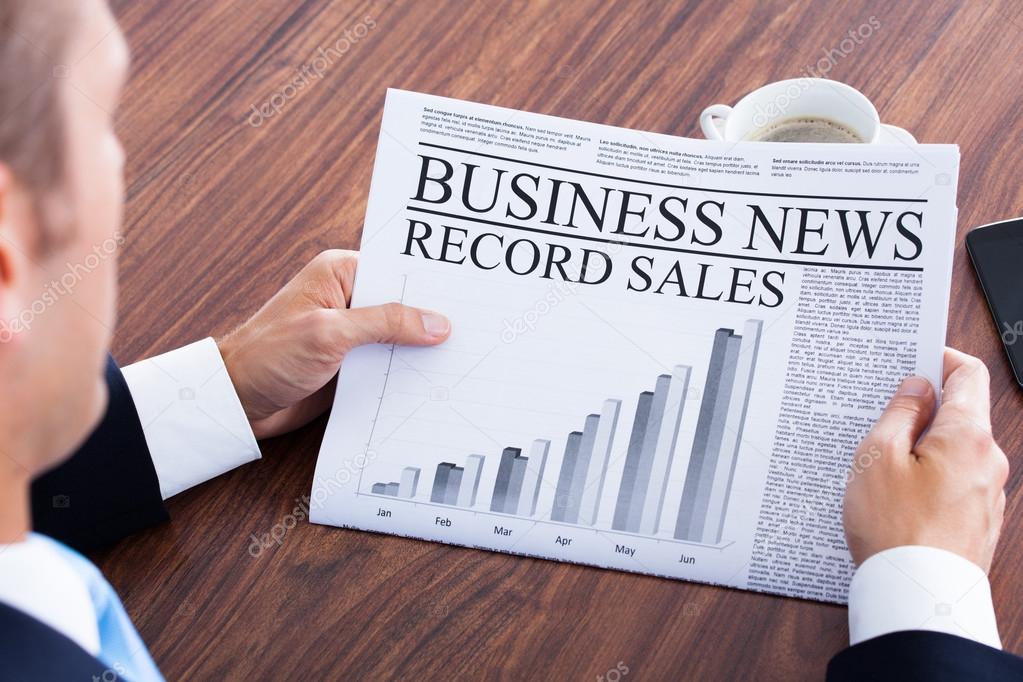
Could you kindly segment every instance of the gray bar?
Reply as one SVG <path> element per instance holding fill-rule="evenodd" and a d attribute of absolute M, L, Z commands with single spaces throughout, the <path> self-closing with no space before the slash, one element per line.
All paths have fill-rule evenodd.
<path fill-rule="evenodd" d="M 682 540 L 701 541 L 712 481 L 712 473 L 716 466 L 735 369 L 735 362 L 741 338 L 736 338 L 732 329 L 718 329 L 715 335 L 705 388 L 676 524 L 675 537 Z"/>
<path fill-rule="evenodd" d="M 398 495 L 399 487 L 399 482 L 390 482 L 385 485 L 384 494 L 396 497 Z"/>
<path fill-rule="evenodd" d="M 516 456 L 513 460 L 512 472 L 506 497 L 505 508 L 505 513 L 513 514 L 517 513 L 524 479 L 528 466 L 528 458 L 519 456 Z"/>
<path fill-rule="evenodd" d="M 456 467 L 453 463 L 443 462 L 438 465 L 436 472 L 431 495 L 431 502 L 444 503 L 447 487 L 448 480 L 451 470 Z"/>
<path fill-rule="evenodd" d="M 571 485 L 578 457 L 583 432 L 573 431 L 568 436 L 564 456 L 556 489 L 556 493 L 551 516 L 551 521 L 564 521 L 567 507 L 570 500 Z"/>
<path fill-rule="evenodd" d="M 643 438 L 643 444 L 635 475 L 634 486 L 625 530 L 629 532 L 639 532 L 641 520 L 647 497 L 653 461 L 664 415 L 672 377 L 662 373 L 657 379 L 649 418 Z"/>
<path fill-rule="evenodd" d="M 591 462 L 587 473 L 581 502 L 578 522 L 587 525 L 595 525 L 602 497 L 621 405 L 621 400 L 609 399 L 604 402 L 600 418 L 600 425 L 597 431 Z"/>
<path fill-rule="evenodd" d="M 467 459 L 457 502 L 457 506 L 469 508 L 475 507 L 484 459 L 483 455 L 470 455 Z"/>
<path fill-rule="evenodd" d="M 649 479 L 648 490 L 639 528 L 640 533 L 646 535 L 656 535 L 660 530 L 662 513 L 680 426 L 683 413 L 691 367 L 680 365 L 674 367 L 666 404 L 665 413 L 656 442 Z"/>
<path fill-rule="evenodd" d="M 643 437 L 645 433 L 653 398 L 653 392 L 645 391 L 639 395 L 624 467 L 623 475 L 619 490 L 612 526 L 616 530 L 625 530 L 629 513 L 637 470 L 642 449 Z"/>
<path fill-rule="evenodd" d="M 508 447 L 503 450 L 501 457 L 493 495 L 491 502 L 490 510 L 496 512 L 503 512 L 505 508 L 505 504 L 512 471 L 513 461 L 515 457 L 522 453 L 520 448 Z"/>
<path fill-rule="evenodd" d="M 448 477 L 444 497 L 444 504 L 456 505 L 463 476 L 464 468 L 456 466 L 451 469 Z"/>
<path fill-rule="evenodd" d="M 584 492 L 585 484 L 590 467 L 594 465 L 592 461 L 593 451 L 600 422 L 600 416 L 596 414 L 591 414 L 586 417 L 579 451 L 570 486 L 568 502 L 565 509 L 564 521 L 570 523 L 578 523 L 582 499 Z"/>
<path fill-rule="evenodd" d="M 703 543 L 716 544 L 721 543 L 726 513 L 739 454 L 759 347 L 763 323 L 759 320 L 747 320 L 743 332 L 736 367 L 732 396 L 728 409 L 720 458 L 711 489 L 707 518 L 704 526 Z"/>
<path fill-rule="evenodd" d="M 532 445 L 529 458 L 530 462 L 525 474 L 517 513 L 521 516 L 532 517 L 536 512 L 537 502 L 544 475 L 550 444 L 550 440 L 536 439 Z"/>
<path fill-rule="evenodd" d="M 371 492 L 374 494 L 385 494 L 385 490 L 386 484 L 384 483 L 374 483 L 371 488 Z"/>
<path fill-rule="evenodd" d="M 722 455 L 722 445 L 728 413 L 728 409 L 734 388 L 736 361 L 741 343 L 741 337 L 733 335 L 728 338 L 725 361 L 725 367 L 722 373 L 722 386 L 715 406 L 713 424 L 709 439 L 713 446 L 708 452 L 709 456 L 701 471 L 699 492 L 696 499 L 691 526 L 691 539 L 703 541 L 704 531 L 715 474 L 719 466 Z"/>
<path fill-rule="evenodd" d="M 404 467 L 402 474 L 399 488 L 398 497 L 411 498 L 415 497 L 417 491 L 420 474 L 420 469 L 416 467 Z"/>

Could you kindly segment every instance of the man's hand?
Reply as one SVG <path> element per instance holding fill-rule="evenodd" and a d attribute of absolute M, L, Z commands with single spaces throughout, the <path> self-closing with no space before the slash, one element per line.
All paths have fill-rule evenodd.
<path fill-rule="evenodd" d="M 257 439 L 281 434 L 303 425 L 325 411 L 331 403 L 337 372 L 346 353 L 357 346 L 374 343 L 396 343 L 406 345 L 433 345 L 444 341 L 450 334 L 450 322 L 439 314 L 394 303 L 366 308 L 349 309 L 358 256 L 356 252 L 333 250 L 321 253 L 265 304 L 253 317 L 218 343 L 225 364 Z"/>
<path fill-rule="evenodd" d="M 884 413 L 858 449 L 845 493 L 844 520 L 847 542 L 857 565 L 878 552 L 902 545 L 921 545 L 944 549 L 964 557 L 988 572 L 1001 528 L 1005 502 L 1004 485 L 1008 475 L 1008 460 L 992 438 L 990 420 L 989 375 L 982 361 L 948 348 L 945 354 L 942 404 L 935 415 L 935 391 L 927 380 L 914 376 L 903 381 Z"/>

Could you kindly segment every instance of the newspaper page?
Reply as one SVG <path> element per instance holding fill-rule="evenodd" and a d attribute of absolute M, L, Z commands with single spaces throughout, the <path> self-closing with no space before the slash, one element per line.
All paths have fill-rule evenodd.
<path fill-rule="evenodd" d="M 845 602 L 853 569 L 841 523 L 842 496 L 850 467 L 869 467 L 874 454 L 855 451 L 903 376 L 917 374 L 940 381 L 955 229 L 958 152 L 956 145 L 819 145 L 709 142 L 630 130 L 391 89 L 384 109 L 352 306 L 397 302 L 441 312 L 453 321 L 450 339 L 433 349 L 378 345 L 358 348 L 345 358 L 309 501 L 311 521 L 492 550 L 833 602 Z"/>

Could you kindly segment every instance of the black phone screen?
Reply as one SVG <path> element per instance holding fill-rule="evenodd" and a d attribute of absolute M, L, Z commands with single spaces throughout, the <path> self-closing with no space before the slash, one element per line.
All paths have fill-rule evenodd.
<path fill-rule="evenodd" d="M 967 248 L 972 260 L 1018 382 L 1023 386 L 1023 219 L 1015 219 L 980 227 L 970 232 L 966 237 Z"/>

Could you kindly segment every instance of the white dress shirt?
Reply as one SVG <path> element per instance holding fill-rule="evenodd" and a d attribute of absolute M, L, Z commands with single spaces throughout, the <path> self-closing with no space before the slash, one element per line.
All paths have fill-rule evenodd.
<path fill-rule="evenodd" d="M 957 554 L 937 548 L 920 546 L 902 546 L 880 552 L 867 559 L 857 570 L 850 585 L 848 618 L 851 645 L 892 632 L 907 630 L 928 630 L 960 636 L 998 649 L 1002 649 L 996 621 L 988 577 L 981 568 Z"/>
<path fill-rule="evenodd" d="M 260 458 L 260 451 L 216 344 L 211 337 L 123 368 L 122 372 L 136 407 L 159 481 L 162 495 L 165 499 L 243 464 Z"/>
<path fill-rule="evenodd" d="M 0 544 L 0 601 L 21 611 L 68 637 L 93 656 L 100 653 L 100 636 L 96 612 L 86 584 L 49 542 L 37 535 L 30 533 L 24 541 L 11 544 Z"/>
<path fill-rule="evenodd" d="M 261 456 L 260 451 L 214 340 L 206 339 L 122 369 L 136 405 L 164 499 Z M 850 644 L 902 630 L 931 630 L 960 636 L 1001 649 L 988 578 L 978 566 L 951 552 L 930 547 L 904 546 L 883 551 L 869 558 L 855 573 L 849 591 Z M 90 652 L 98 650 L 95 617 L 84 586 L 53 552 L 30 536 L 25 542 L 0 546 L 0 599 L 62 632 Z"/>

